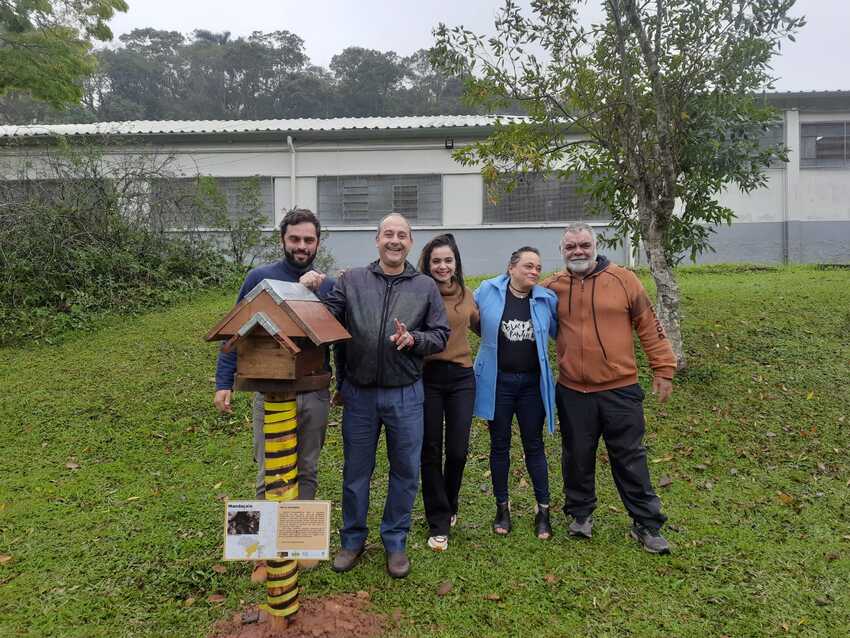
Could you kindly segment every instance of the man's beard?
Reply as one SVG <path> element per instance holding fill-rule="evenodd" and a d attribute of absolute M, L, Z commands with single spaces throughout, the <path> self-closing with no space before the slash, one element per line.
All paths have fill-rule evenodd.
<path fill-rule="evenodd" d="M 592 256 L 586 259 L 576 260 L 566 260 L 565 263 L 567 269 L 571 272 L 579 275 L 588 273 L 595 263 L 598 255 L 594 252 Z"/>
<path fill-rule="evenodd" d="M 315 252 L 311 254 L 307 251 L 299 251 L 297 252 L 288 250 L 284 247 L 284 255 L 287 262 L 296 269 L 305 269 L 305 270 L 311 266 L 316 256 Z M 303 262 L 296 260 L 296 256 L 301 258 L 305 255 L 309 257 Z"/>

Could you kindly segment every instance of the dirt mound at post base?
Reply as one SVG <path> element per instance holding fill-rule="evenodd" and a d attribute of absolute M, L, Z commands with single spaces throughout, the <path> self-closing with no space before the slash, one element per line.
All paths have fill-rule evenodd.
<path fill-rule="evenodd" d="M 229 619 L 220 621 L 215 625 L 209 638 L 373 638 L 384 634 L 386 618 L 369 611 L 370 603 L 366 597 L 353 595 L 340 595 L 332 597 L 311 599 L 302 599 L 300 609 L 292 623 L 282 631 L 269 627 L 269 617 L 265 612 L 259 611 L 255 604 L 239 612 Z"/>

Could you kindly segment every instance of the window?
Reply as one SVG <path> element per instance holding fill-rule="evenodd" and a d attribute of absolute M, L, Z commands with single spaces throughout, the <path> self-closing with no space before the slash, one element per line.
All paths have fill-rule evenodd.
<path fill-rule="evenodd" d="M 594 221 L 611 219 L 608 215 L 594 215 L 588 205 L 588 197 L 578 192 L 576 178 L 560 179 L 556 177 L 534 173 L 527 173 L 519 176 L 515 188 L 509 193 L 502 193 L 496 203 L 491 202 L 485 190 L 484 196 L 483 219 L 485 224 L 536 222 L 555 222 L 589 220 Z"/>
<path fill-rule="evenodd" d="M 387 214 L 397 212 L 403 214 L 413 223 L 438 225 L 442 223 L 442 178 L 438 175 L 372 176 L 318 177 L 318 213 L 322 223 L 330 225 L 375 225 Z"/>
<path fill-rule="evenodd" d="M 838 122 L 836 123 L 809 123 L 801 124 L 801 167 L 850 167 L 850 151 L 848 141 L 848 135 L 850 135 L 850 122 Z"/>
<path fill-rule="evenodd" d="M 199 207 L 197 198 L 199 182 L 197 178 L 158 179 L 151 185 L 153 205 L 157 216 L 165 227 L 179 228 L 187 225 L 191 227 L 207 227 L 213 223 L 209 218 L 211 212 Z M 266 226 L 274 226 L 274 191 L 272 177 L 219 177 L 213 179 L 222 202 L 226 208 L 228 216 L 235 219 L 246 214 L 249 204 L 247 194 L 255 197 Z M 215 199 L 206 198 L 207 205 L 215 206 Z M 252 184 L 257 184 L 257 191 L 252 190 Z"/>

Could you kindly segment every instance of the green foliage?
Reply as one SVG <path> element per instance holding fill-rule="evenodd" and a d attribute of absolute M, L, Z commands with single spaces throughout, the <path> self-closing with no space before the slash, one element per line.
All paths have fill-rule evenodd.
<path fill-rule="evenodd" d="M 498 184 L 499 176 L 523 171 L 550 172 L 566 177 L 577 173 L 597 208 L 611 213 L 618 243 L 628 236 L 634 244 L 657 241 L 669 264 L 710 249 L 711 226 L 731 222 L 735 213 L 717 202 L 717 195 L 730 186 L 747 193 L 766 184 L 765 169 L 772 161 L 786 159 L 782 145 L 764 146 L 759 140 L 778 114 L 754 95 L 772 84 L 770 61 L 784 40 L 804 25 L 804 19 L 789 16 L 794 0 L 661 0 L 644 4 L 625 0 L 606 0 L 602 23 L 586 27 L 579 23 L 580 0 L 538 0 L 531 3 L 534 16 L 526 17 L 514 0 L 508 0 L 495 21 L 496 35 L 488 40 L 461 27 L 438 27 L 432 60 L 443 73 L 468 75 L 467 102 L 493 110 L 517 101 L 527 111 L 530 121 L 501 125 L 490 138 L 457 150 L 454 156 L 464 164 L 481 164 L 490 184 Z"/>
<path fill-rule="evenodd" d="M 692 368 L 676 382 L 672 400 L 664 406 L 647 397 L 647 444 L 651 472 L 670 522 L 665 531 L 675 550 L 671 557 L 648 556 L 626 537 L 629 523 L 611 479 L 607 456 L 600 450 L 597 466 L 598 505 L 593 539 L 587 543 L 568 538 L 562 507 L 559 437 L 545 437 L 553 499 L 554 538 L 544 544 L 532 536 L 533 498 L 518 436 L 513 439 L 510 480 L 515 529 L 507 539 L 493 536 L 487 426 L 475 420 L 460 501 L 460 517 L 445 554 L 430 552 L 421 500 L 416 500 L 408 546 L 414 571 L 399 584 L 387 577 L 378 531 L 388 471 L 384 446 L 378 451 L 370 517 L 370 544 L 362 564 L 346 575 L 333 574 L 327 564 L 299 576 L 305 599 L 364 590 L 395 636 L 562 637 L 846 636 L 850 627 L 850 504 L 847 497 L 850 450 L 849 343 L 850 271 L 803 267 L 747 270 L 739 266 L 684 269 L 678 274 L 692 310 L 685 322 Z M 224 574 L 211 569 L 221 560 L 223 499 L 253 496 L 255 468 L 251 460 L 250 396 L 238 392 L 233 416 L 217 416 L 212 405 L 215 347 L 200 338 L 233 304 L 234 287 L 205 293 L 176 308 L 110 321 L 94 334 L 77 335 L 56 346 L 21 344 L 0 351 L 0 440 L 0 555 L 10 557 L 0 564 L 0 635 L 82 638 L 207 636 L 213 623 L 265 598 L 264 587 L 250 585 L 248 563 L 227 563 Z M 319 497 L 333 501 L 332 528 L 340 524 L 342 445 L 338 411 L 334 409 L 319 467 Z M 225 595 L 223 604 L 206 602 L 212 592 Z M 436 593 L 445 580 L 454 586 L 446 595 Z M 332 552 L 338 548 L 338 535 L 331 533 Z"/>
<path fill-rule="evenodd" d="M 262 213 L 263 201 L 258 177 L 254 177 L 241 184 L 235 200 L 235 206 L 231 208 L 224 194 L 213 177 L 207 176 L 199 176 L 195 200 L 202 219 L 208 219 L 212 227 L 224 234 L 225 252 L 239 266 L 252 266 L 258 256 L 266 256 L 269 252 L 274 251 L 278 243 L 274 237 L 274 233 L 270 236 L 264 233 L 263 229 L 268 223 L 266 216 Z"/>
<path fill-rule="evenodd" d="M 242 38 L 198 29 L 189 37 L 175 31 L 141 28 L 120 36 L 118 46 L 96 50 L 97 70 L 88 69 L 81 104 L 59 111 L 14 92 L 0 98 L 0 120 L 10 123 L 111 121 L 145 119 L 243 119 L 351 116 L 414 115 L 476 112 L 460 102 L 464 84 L 459 77 L 445 75 L 433 68 L 424 49 L 405 57 L 392 52 L 349 47 L 335 55 L 329 69 L 309 64 L 303 39 L 290 31 L 256 32 Z"/>
<path fill-rule="evenodd" d="M 209 245 L 166 232 L 151 219 L 157 208 L 152 201 L 154 195 L 142 184 L 168 175 L 169 158 L 140 157 L 131 160 L 105 162 L 103 148 L 93 145 L 71 147 L 63 142 L 56 148 L 33 157 L 20 180 L 0 182 L 0 197 L 5 204 L 0 211 L 0 272 L 0 343 L 14 339 L 51 337 L 68 328 L 90 325 L 92 319 L 108 311 L 133 311 L 174 301 L 196 289 L 217 284 L 232 277 L 235 269 Z"/>
<path fill-rule="evenodd" d="M 125 0 L 19 0 L 15 2 L 0 2 L 0 96 L 10 90 L 27 91 L 36 99 L 45 101 L 57 108 L 79 102 L 83 94 L 82 81 L 96 69 L 96 58 L 91 52 L 92 40 L 109 41 L 113 35 L 106 24 L 116 11 L 125 12 L 128 8 Z"/>

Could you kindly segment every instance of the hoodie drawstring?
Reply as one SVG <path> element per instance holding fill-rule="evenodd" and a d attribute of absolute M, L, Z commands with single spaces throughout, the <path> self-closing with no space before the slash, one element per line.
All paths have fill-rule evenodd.
<path fill-rule="evenodd" d="M 595 308 L 595 297 L 596 277 L 592 277 L 591 305 L 593 320 L 594 327 L 598 342 L 602 350 L 603 356 L 607 362 L 607 354 L 603 345 L 599 331 L 597 323 Z"/>

